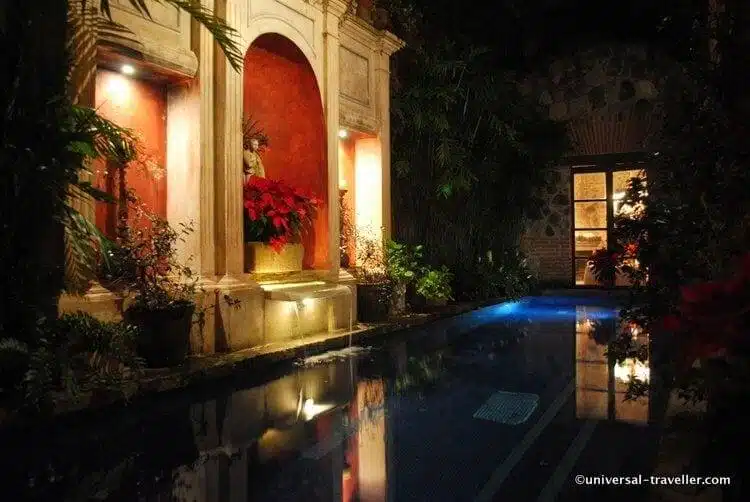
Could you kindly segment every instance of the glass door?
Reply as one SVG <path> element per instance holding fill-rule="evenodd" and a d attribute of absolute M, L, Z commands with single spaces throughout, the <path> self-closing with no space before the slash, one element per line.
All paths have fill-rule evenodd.
<path fill-rule="evenodd" d="M 575 285 L 596 285 L 597 283 L 591 271 L 587 265 L 587 261 L 595 250 L 607 247 L 610 220 L 607 201 L 608 187 L 608 177 L 606 172 L 582 172 L 573 174 L 573 197 L 574 229 L 573 239 L 575 267 Z"/>
<path fill-rule="evenodd" d="M 611 239 L 612 223 L 616 215 L 628 215 L 634 208 L 621 205 L 630 180 L 635 177 L 644 177 L 644 171 L 639 169 L 622 169 L 613 167 L 608 169 L 604 168 L 589 168 L 581 172 L 573 172 L 573 210 L 574 216 L 573 233 L 574 279 L 577 286 L 594 286 L 599 285 L 587 263 L 594 251 L 607 247 Z M 616 285 L 627 285 L 625 278 L 618 275 Z"/>

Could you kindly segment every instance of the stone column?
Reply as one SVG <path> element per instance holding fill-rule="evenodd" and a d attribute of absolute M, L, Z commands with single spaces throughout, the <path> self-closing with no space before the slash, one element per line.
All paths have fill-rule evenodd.
<path fill-rule="evenodd" d="M 214 142 L 215 176 L 214 180 L 215 272 L 217 279 L 217 296 L 216 351 L 233 351 L 261 344 L 263 340 L 264 312 L 264 295 L 262 289 L 244 273 L 244 250 L 242 192 L 243 187 L 242 154 L 243 83 L 242 71 L 238 72 L 231 68 L 221 50 L 214 44 Z M 248 0 L 215 0 L 215 12 L 240 33 L 246 33 Z M 238 302 L 234 307 L 223 300 L 224 294 Z M 239 44 L 247 44 L 241 40 Z"/>
<path fill-rule="evenodd" d="M 377 111 L 380 124 L 380 135 L 382 170 L 382 218 L 385 240 L 390 239 L 392 234 L 391 189 L 391 146 L 390 123 L 390 58 L 392 54 L 404 46 L 403 42 L 390 33 L 386 31 L 380 38 L 377 54 L 376 79 L 376 95 Z"/>
<path fill-rule="evenodd" d="M 216 196 L 217 255 L 216 270 L 217 275 L 221 276 L 220 283 L 225 284 L 236 283 L 244 272 L 242 196 L 242 115 L 243 101 L 242 74 L 233 70 L 222 53 L 217 49 L 217 89 L 215 105 L 219 111 L 216 116 L 215 135 L 217 142 L 215 146 L 217 184 L 215 192 Z M 238 0 L 226 0 L 225 17 L 227 24 L 237 29 L 246 23 L 243 14 L 245 2 Z"/>
<path fill-rule="evenodd" d="M 215 209 L 214 162 L 215 158 L 214 97 L 214 42 L 213 37 L 207 29 L 202 26 L 198 26 L 198 38 L 193 40 L 193 49 L 198 55 L 199 62 L 198 75 L 200 89 L 199 134 L 198 140 L 200 147 L 199 153 L 200 185 L 199 192 L 200 218 L 198 223 L 199 235 L 200 267 L 199 272 L 202 278 L 213 278 L 216 274 L 215 243 Z M 210 10 L 215 10 L 215 0 L 202 0 L 202 5 Z"/>
<path fill-rule="evenodd" d="M 339 66 L 339 28 L 342 18 L 348 7 L 347 2 L 340 0 L 327 0 L 324 4 L 324 45 L 325 49 L 324 62 L 324 90 L 323 94 L 327 129 L 328 209 L 330 280 L 339 281 L 340 258 L 339 187 L 338 159 L 340 107 L 339 84 L 340 71 Z"/>

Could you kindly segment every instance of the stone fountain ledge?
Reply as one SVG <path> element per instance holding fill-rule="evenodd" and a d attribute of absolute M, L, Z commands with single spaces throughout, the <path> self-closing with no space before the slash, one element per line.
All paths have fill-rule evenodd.
<path fill-rule="evenodd" d="M 182 389 L 195 385 L 202 384 L 239 374 L 259 374 L 275 364 L 348 347 L 350 335 L 352 345 L 360 345 L 407 329 L 493 305 L 503 301 L 499 300 L 464 303 L 446 306 L 429 313 L 415 313 L 395 318 L 386 323 L 371 325 L 359 324 L 353 332 L 341 331 L 306 337 L 301 340 L 274 343 L 230 353 L 193 356 L 184 364 L 175 368 L 148 369 L 129 399 Z M 53 396 L 55 416 L 98 408 L 122 402 L 125 398 L 119 393 L 108 394 L 85 392 L 72 397 L 64 394 Z M 14 414 L 0 408 L 0 426 L 13 421 Z"/>

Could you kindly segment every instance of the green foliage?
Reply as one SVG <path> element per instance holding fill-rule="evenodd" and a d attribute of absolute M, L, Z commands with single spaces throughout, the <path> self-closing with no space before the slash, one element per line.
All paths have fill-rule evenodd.
<path fill-rule="evenodd" d="M 391 282 L 398 287 L 405 287 L 415 281 L 422 269 L 423 245 L 410 246 L 406 244 L 393 241 L 389 241 L 386 246 L 385 257 L 386 272 Z"/>
<path fill-rule="evenodd" d="M 395 219 L 394 234 L 400 241 L 424 243 L 426 262 L 445 264 L 459 276 L 480 277 L 480 259 L 488 250 L 510 249 L 516 246 L 527 219 L 535 217 L 543 203 L 539 193 L 546 185 L 548 169 L 558 162 L 568 147 L 565 125 L 550 121 L 537 110 L 536 103 L 520 94 L 517 76 L 499 66 L 495 54 L 468 41 L 450 42 L 451 37 L 429 37 L 430 28 L 417 16 L 410 18 L 421 26 L 405 29 L 417 42 L 396 54 L 393 75 L 392 127 L 393 197 Z M 468 289 L 482 289 L 459 287 L 455 293 L 461 298 Z M 397 23 L 408 25 L 396 16 Z M 460 283 L 470 282 L 460 277 Z"/>
<path fill-rule="evenodd" d="M 25 406 L 40 406 L 47 403 L 54 391 L 73 396 L 83 391 L 110 391 L 122 393 L 127 397 L 132 392 L 143 367 L 143 362 L 135 352 L 137 329 L 122 322 L 104 322 L 84 313 L 65 314 L 57 320 L 44 326 L 42 336 L 30 354 L 23 386 L 25 393 Z"/>
<path fill-rule="evenodd" d="M 534 286 L 535 281 L 524 254 L 516 249 L 511 249 L 492 254 L 492 260 L 485 258 L 475 264 L 465 264 L 460 272 L 456 273 L 456 293 L 463 297 L 475 300 L 481 299 L 518 298 L 528 295 Z"/>
<path fill-rule="evenodd" d="M 416 292 L 429 300 L 453 300 L 451 283 L 453 280 L 454 276 L 446 266 L 439 268 L 426 270 L 417 281 Z"/>
<path fill-rule="evenodd" d="M 107 252 L 108 259 L 101 271 L 102 280 L 114 288 L 135 294 L 133 306 L 147 310 L 163 310 L 176 305 L 194 301 L 197 280 L 189 267 L 179 262 L 177 258 L 177 243 L 184 240 L 193 230 L 191 224 L 180 224 L 178 228 L 174 228 L 165 220 L 150 211 L 131 193 L 130 198 L 130 207 L 136 212 L 134 222 L 122 221 L 116 241 Z"/>

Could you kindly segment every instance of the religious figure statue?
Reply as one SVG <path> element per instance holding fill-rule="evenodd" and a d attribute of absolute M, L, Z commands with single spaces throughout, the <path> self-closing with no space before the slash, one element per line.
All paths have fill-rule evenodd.
<path fill-rule="evenodd" d="M 257 176 L 265 178 L 265 170 L 259 153 L 260 147 L 260 141 L 256 138 L 252 138 L 249 142 L 248 148 L 245 148 L 243 152 L 243 168 L 245 183 L 252 176 Z"/>

